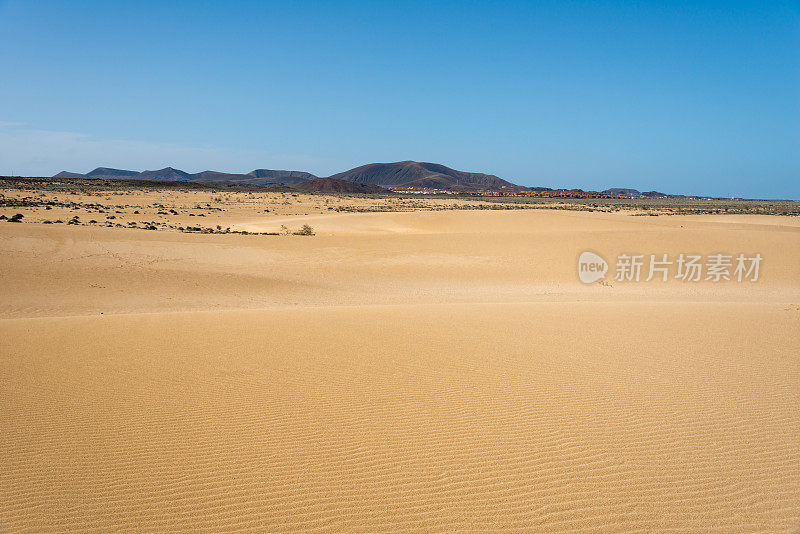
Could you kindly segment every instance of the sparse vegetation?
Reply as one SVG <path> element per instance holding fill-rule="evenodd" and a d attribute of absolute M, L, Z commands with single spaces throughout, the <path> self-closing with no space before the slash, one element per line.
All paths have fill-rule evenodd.
<path fill-rule="evenodd" d="M 315 235 L 315 233 L 313 229 L 310 225 L 306 224 L 305 224 L 294 234 L 297 235 L 310 236 Z"/>
<path fill-rule="evenodd" d="M 287 188 L 267 188 L 243 186 L 226 188 L 217 186 L 213 189 L 200 185 L 190 187 L 185 183 L 132 182 L 128 180 L 55 179 L 37 178 L 0 178 L 0 221 L 46 224 L 68 224 L 74 226 L 91 226 L 214 234 L 315 236 L 315 230 L 307 224 L 295 230 L 283 223 L 278 231 L 230 230 L 217 215 L 227 211 L 265 222 L 274 217 L 277 225 L 278 217 L 297 217 L 335 212 L 350 213 L 461 210 L 561 210 L 596 212 L 648 217 L 708 214 L 713 215 L 769 215 L 800 216 L 800 201 L 679 198 L 605 199 L 589 198 L 489 197 L 469 193 L 417 195 L 412 194 L 303 193 Z M 202 226 L 185 224 L 188 217 L 203 217 L 209 224 Z M 46 221 L 42 216 L 46 209 L 55 215 Z"/>

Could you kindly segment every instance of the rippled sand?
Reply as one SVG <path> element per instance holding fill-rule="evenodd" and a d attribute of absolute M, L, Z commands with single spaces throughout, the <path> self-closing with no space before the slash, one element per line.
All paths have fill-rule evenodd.
<path fill-rule="evenodd" d="M 443 211 L 423 213 L 314 214 L 306 217 L 319 233 L 315 237 L 206 235 L 33 224 L 0 224 L 0 466 L 0 531 L 484 531 L 797 532 L 800 516 L 800 220 L 776 217 L 634 217 L 612 214 L 536 211 L 486 212 Z M 577 255 L 588 248 L 612 260 L 618 253 L 762 253 L 762 279 L 756 283 L 660 283 L 581 285 L 576 276 Z M 239 222 L 252 230 L 275 222 Z"/>

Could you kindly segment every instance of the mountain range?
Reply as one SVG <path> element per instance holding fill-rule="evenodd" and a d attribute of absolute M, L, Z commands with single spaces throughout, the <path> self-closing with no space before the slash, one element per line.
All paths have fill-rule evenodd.
<path fill-rule="evenodd" d="M 460 171 L 439 164 L 409 161 L 391 163 L 373 163 L 332 175 L 323 179 L 307 172 L 282 170 L 257 169 L 245 174 L 205 171 L 192 174 L 170 167 L 158 170 L 135 171 L 103 167 L 99 167 L 85 174 L 63 171 L 53 177 L 58 178 L 132 179 L 137 180 L 179 181 L 243 185 L 284 185 L 307 184 L 300 189 L 315 190 L 357 192 L 378 192 L 390 187 L 423 187 L 462 191 L 474 191 L 482 189 L 499 189 L 522 190 L 527 188 L 519 186 L 493 175 Z M 367 187 L 351 187 L 348 183 L 367 185 Z M 368 185 L 378 186 L 377 189 Z"/>
<path fill-rule="evenodd" d="M 170 167 L 157 170 L 134 171 L 104 167 L 99 167 L 85 174 L 63 171 L 55 175 L 54 178 L 80 178 L 113 179 L 151 180 L 164 181 L 191 181 L 205 183 L 246 184 L 257 185 L 282 185 L 311 180 L 317 177 L 312 174 L 300 171 L 292 171 L 257 169 L 247 174 L 240 174 L 215 171 L 205 171 L 197 173 L 190 173 Z"/>
<path fill-rule="evenodd" d="M 85 174 L 63 171 L 52 178 L 67 178 L 119 179 L 165 181 L 185 181 L 207 184 L 269 186 L 288 186 L 305 191 L 356 193 L 385 193 L 388 189 L 401 187 L 430 188 L 461 192 L 473 192 L 483 190 L 498 190 L 521 191 L 527 190 L 550 191 L 547 187 L 524 187 L 490 174 L 459 171 L 440 164 L 411 161 L 403 161 L 391 163 L 371 163 L 326 177 L 320 177 L 308 172 L 292 170 L 257 169 L 245 174 L 229 173 L 210 170 L 196 173 L 189 173 L 170 167 L 158 170 L 136 171 L 103 167 L 99 167 Z M 610 195 L 622 195 L 638 198 L 684 197 L 682 195 L 669 195 L 655 191 L 641 192 L 634 189 L 612 188 L 601 192 Z M 569 191 L 582 191 L 577 188 Z"/>
<path fill-rule="evenodd" d="M 406 187 L 431 188 L 464 191 L 482 189 L 525 189 L 493 175 L 458 171 L 439 164 L 409 161 L 393 163 L 374 163 L 365 165 L 340 173 L 332 175 L 331 178 L 350 181 L 358 183 L 369 183 L 387 187 Z"/>

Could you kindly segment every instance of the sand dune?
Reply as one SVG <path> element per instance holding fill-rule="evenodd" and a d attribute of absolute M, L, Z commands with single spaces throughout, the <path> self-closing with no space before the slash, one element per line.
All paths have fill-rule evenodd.
<path fill-rule="evenodd" d="M 0 531 L 465 531 L 794 532 L 800 525 L 800 229 L 797 219 L 770 217 L 638 217 L 600 213 L 438 211 L 427 213 L 311 214 L 317 237 L 200 235 L 120 229 L 11 224 L 0 225 L 2 302 L 0 307 Z M 575 261 L 585 248 L 612 257 L 622 252 L 760 252 L 766 259 L 759 283 L 615 283 L 585 286 L 577 281 Z M 241 224 L 275 225 L 278 218 Z"/>
<path fill-rule="evenodd" d="M 308 220 L 320 232 L 315 237 L 210 235 L 103 228 L 4 224 L 0 265 L 6 290 L 0 305 L 0 317 L 17 317 L 255 308 L 296 305 L 310 306 L 458 302 L 512 302 L 560 299 L 651 299 L 666 300 L 791 301 L 800 279 L 800 222 L 797 218 L 737 217 L 707 221 L 676 217 L 644 218 L 613 214 L 531 211 L 485 212 L 443 211 L 402 213 L 333 214 L 314 218 L 298 217 L 294 228 Z M 764 257 L 764 277 L 756 284 L 659 282 L 584 286 L 577 281 L 576 260 L 583 250 L 600 251 L 610 262 L 620 253 L 662 254 L 760 252 Z M 271 218 L 264 225 L 276 225 Z"/>
<path fill-rule="evenodd" d="M 770 305 L 730 306 L 706 304 L 539 303 L 535 304 L 402 306 L 12 320 L 2 322 L 4 366 L 2 517 L 6 526 L 30 530 L 136 528 L 140 529 L 367 530 L 561 530 L 595 528 L 638 530 L 787 530 L 798 521 L 797 497 L 800 486 L 797 311 Z M 752 326 L 741 328 L 744 314 Z"/>

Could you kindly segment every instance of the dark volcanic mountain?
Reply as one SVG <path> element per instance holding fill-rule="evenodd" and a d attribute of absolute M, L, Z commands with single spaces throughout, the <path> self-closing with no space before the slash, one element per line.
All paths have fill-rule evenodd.
<path fill-rule="evenodd" d="M 75 173 L 67 171 L 62 171 L 52 177 L 55 178 L 84 178 L 87 176 L 79 173 Z"/>
<path fill-rule="evenodd" d="M 134 171 L 101 167 L 98 167 L 85 175 L 85 177 L 90 178 L 112 179 L 113 178 L 132 178 L 140 173 L 138 171 Z"/>
<path fill-rule="evenodd" d="M 246 174 L 228 173 L 210 170 L 192 174 L 170 167 L 157 170 L 147 170 L 142 172 L 100 167 L 86 174 L 63 171 L 55 175 L 54 178 L 83 178 L 106 179 L 128 179 L 162 181 L 190 181 L 204 183 L 245 184 L 258 186 L 292 184 L 317 178 L 313 174 L 301 171 L 293 171 L 258 169 Z"/>
<path fill-rule="evenodd" d="M 390 191 L 382 187 L 368 183 L 357 183 L 350 181 L 331 178 L 315 178 L 315 179 L 302 182 L 295 185 L 294 188 L 302 191 L 315 192 L 357 193 L 389 193 Z"/>
<path fill-rule="evenodd" d="M 365 188 L 353 188 L 341 181 L 388 187 L 423 187 L 462 191 L 477 191 L 483 189 L 496 189 L 523 190 L 527 189 L 504 180 L 494 175 L 458 171 L 440 164 L 409 161 L 392 163 L 375 163 L 362 166 L 328 177 L 329 181 L 316 181 L 309 190 L 351 192 L 370 192 Z M 205 171 L 192 174 L 170 167 L 158 170 L 148 170 L 141 172 L 100 167 L 84 175 L 65 171 L 57 174 L 55 178 L 80 178 L 129 179 L 167 181 L 189 181 L 201 183 L 262 186 L 273 185 L 289 185 L 318 180 L 317 176 L 307 172 L 281 170 L 257 169 L 247 174 L 226 173 L 215 171 Z M 383 192 L 382 187 L 372 192 Z"/>
<path fill-rule="evenodd" d="M 610 188 L 601 192 L 608 195 L 619 195 L 626 196 L 637 197 L 641 194 L 638 190 L 634 189 L 626 188 Z"/>
<path fill-rule="evenodd" d="M 369 183 L 383 186 L 424 187 L 457 190 L 497 189 L 524 189 L 493 175 L 458 171 L 439 164 L 409 161 L 392 163 L 375 163 L 362 166 L 331 176 L 331 178 L 352 181 L 358 183 Z"/>
<path fill-rule="evenodd" d="M 192 179 L 192 175 L 183 171 L 170 167 L 158 170 L 147 170 L 135 174 L 129 178 L 144 180 L 180 181 L 188 181 Z"/>
<path fill-rule="evenodd" d="M 232 182 L 247 181 L 253 178 L 250 175 L 220 172 L 208 170 L 190 175 L 192 181 L 207 182 Z"/>
<path fill-rule="evenodd" d="M 641 192 L 635 189 L 627 188 L 612 188 L 603 191 L 603 193 L 611 195 L 619 195 L 628 196 L 634 198 L 644 197 L 645 198 L 685 198 L 685 195 L 675 195 L 663 193 L 656 191 L 649 191 Z"/>
<path fill-rule="evenodd" d="M 167 181 L 175 182 L 180 181 L 236 186 L 288 186 L 305 191 L 356 193 L 384 193 L 391 187 L 424 187 L 463 192 L 475 192 L 483 190 L 538 191 L 553 191 L 545 187 L 522 187 L 490 174 L 458 171 L 440 164 L 410 161 L 391 163 L 374 163 L 365 165 L 324 178 L 303 171 L 256 169 L 246 174 L 230 173 L 209 170 L 192 174 L 170 167 L 158 170 L 135 171 L 103 167 L 99 167 L 85 174 L 61 171 L 52 178 L 69 179 L 91 178 L 98 179 L 121 179 Z M 704 198 L 692 196 L 667 194 L 656 191 L 641 192 L 631 188 L 610 188 L 601 192 L 610 195 L 618 195 L 636 198 Z"/>
<path fill-rule="evenodd" d="M 277 170 L 261 169 L 257 169 L 250 172 L 248 175 L 256 178 L 270 180 L 268 183 L 279 183 L 283 184 L 296 183 L 314 179 L 318 177 L 308 172 L 298 171 Z"/>

